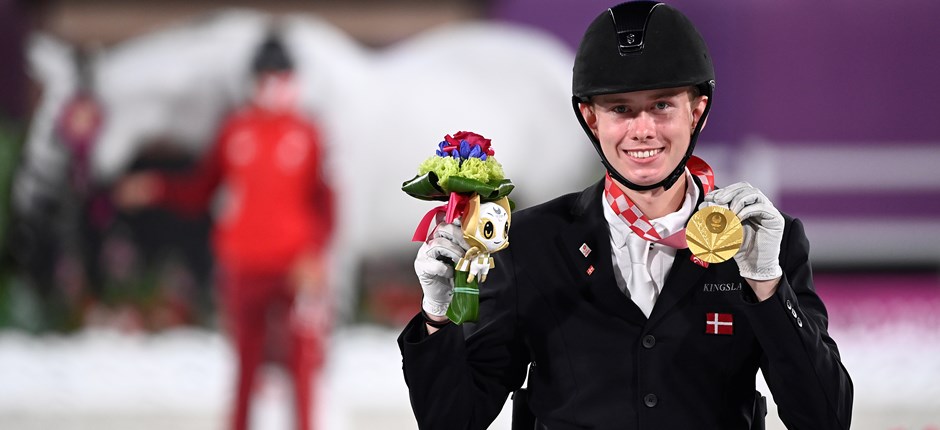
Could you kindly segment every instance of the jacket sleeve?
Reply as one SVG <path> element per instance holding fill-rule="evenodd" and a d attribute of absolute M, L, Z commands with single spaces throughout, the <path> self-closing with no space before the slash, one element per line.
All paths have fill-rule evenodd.
<path fill-rule="evenodd" d="M 428 335 L 421 314 L 417 315 L 406 327 L 398 339 L 403 358 L 404 377 L 409 388 L 411 404 L 420 429 L 463 430 L 485 429 L 497 416 L 505 403 L 508 393 L 519 388 L 524 380 L 529 359 L 527 351 L 519 337 L 516 313 L 516 287 L 511 264 L 511 250 L 507 249 L 496 254 L 496 266 L 485 283 L 480 285 L 480 312 L 476 327 L 448 325 L 432 335 Z"/>
<path fill-rule="evenodd" d="M 316 209 L 317 223 L 312 233 L 311 242 L 321 249 L 329 242 L 336 225 L 336 200 L 333 188 L 327 180 L 325 173 L 327 164 L 325 156 L 326 151 L 315 126 L 311 123 L 307 123 L 307 131 L 311 144 L 312 157 L 311 155 L 312 164 L 308 170 L 310 186 L 310 197 L 311 207 Z"/>
<path fill-rule="evenodd" d="M 195 218 L 206 213 L 210 202 L 224 174 L 223 153 L 223 146 L 227 133 L 223 132 L 203 156 L 198 165 L 186 172 L 174 173 L 163 173 L 158 176 L 158 186 L 157 203 L 162 206 L 182 215 Z"/>
<path fill-rule="evenodd" d="M 811 429 L 849 429 L 853 399 L 853 384 L 841 361 L 837 345 L 828 333 L 828 316 L 825 306 L 815 291 L 808 254 L 809 246 L 801 221 L 793 219 L 787 226 L 782 243 L 780 262 L 784 274 L 774 295 L 763 302 L 752 305 L 746 311 L 762 349 L 761 368 L 778 408 L 778 414 L 788 428 Z"/>

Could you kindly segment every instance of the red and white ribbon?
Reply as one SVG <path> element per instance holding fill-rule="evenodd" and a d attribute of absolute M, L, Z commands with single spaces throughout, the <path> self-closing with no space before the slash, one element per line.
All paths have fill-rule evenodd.
<path fill-rule="evenodd" d="M 688 247 L 685 237 L 685 228 L 665 238 L 658 233 L 652 223 L 615 183 L 608 173 L 605 178 L 605 199 L 618 217 L 626 223 L 635 234 L 648 241 L 662 244 L 677 249 L 684 249 Z M 706 194 L 714 189 L 714 173 L 710 166 L 701 159 L 695 156 L 691 156 L 686 165 L 690 172 L 701 180 L 703 186 L 703 190 Z"/>

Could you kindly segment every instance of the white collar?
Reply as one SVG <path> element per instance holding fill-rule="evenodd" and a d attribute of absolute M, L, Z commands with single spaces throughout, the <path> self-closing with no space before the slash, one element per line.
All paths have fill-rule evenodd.
<path fill-rule="evenodd" d="M 687 221 L 694 211 L 700 192 L 687 168 L 685 172 L 686 178 L 686 189 L 685 196 L 682 206 L 676 211 L 650 221 L 661 238 L 665 238 L 678 232 L 685 227 Z M 621 247 L 625 246 L 627 239 L 633 237 L 643 240 L 630 229 L 629 225 L 620 218 L 609 205 L 602 192 L 601 196 L 604 215 L 610 227 L 610 235 L 614 246 Z"/>

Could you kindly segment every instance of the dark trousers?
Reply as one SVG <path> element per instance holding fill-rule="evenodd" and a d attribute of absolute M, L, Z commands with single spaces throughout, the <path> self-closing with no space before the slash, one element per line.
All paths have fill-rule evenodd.
<path fill-rule="evenodd" d="M 548 428 L 538 423 L 536 418 L 529 407 L 527 390 L 523 388 L 516 391 L 512 394 L 513 409 L 512 414 L 512 430 L 548 430 Z M 765 430 L 765 417 L 767 412 L 766 397 L 762 396 L 760 392 L 755 392 L 756 394 L 751 430 Z"/>

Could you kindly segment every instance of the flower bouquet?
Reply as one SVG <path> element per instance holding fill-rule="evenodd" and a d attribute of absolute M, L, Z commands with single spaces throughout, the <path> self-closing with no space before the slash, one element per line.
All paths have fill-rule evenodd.
<path fill-rule="evenodd" d="M 512 203 L 507 197 L 514 187 L 511 181 L 505 177 L 501 166 L 494 156 L 491 141 L 476 133 L 461 131 L 452 136 L 448 135 L 439 143 L 436 153 L 421 163 L 417 177 L 403 183 L 402 190 L 413 197 L 424 200 L 446 201 L 448 203 L 431 209 L 421 221 L 413 237 L 413 241 L 425 241 L 433 220 L 435 227 L 439 222 L 454 223 L 460 227 L 465 239 L 470 246 L 463 258 L 455 263 L 454 294 L 446 316 L 456 324 L 477 321 L 479 305 L 478 282 L 484 282 L 489 271 L 494 265 L 491 254 L 508 247 L 508 232 L 511 220 Z"/>

